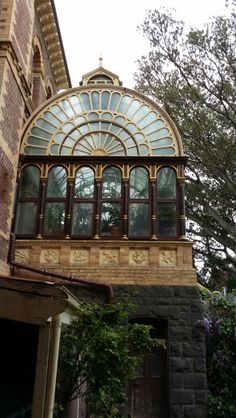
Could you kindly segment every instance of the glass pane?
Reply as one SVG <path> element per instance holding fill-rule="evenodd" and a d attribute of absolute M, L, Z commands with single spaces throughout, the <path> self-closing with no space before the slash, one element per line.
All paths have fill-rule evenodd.
<path fill-rule="evenodd" d="M 90 235 L 92 234 L 93 222 L 93 203 L 77 203 L 79 204 L 74 204 L 73 215 L 72 234 L 77 235 Z"/>
<path fill-rule="evenodd" d="M 47 234 L 60 234 L 64 233 L 65 219 L 65 203 L 61 202 L 51 202 L 46 204 L 45 216 L 44 225 L 44 233 Z"/>
<path fill-rule="evenodd" d="M 49 172 L 47 190 L 47 196 L 50 197 L 66 197 L 67 189 L 67 176 L 65 168 L 64 168 L 60 166 L 57 166 L 52 168 Z"/>
<path fill-rule="evenodd" d="M 131 236 L 140 237 L 148 237 L 149 235 L 149 223 L 150 225 L 149 216 L 149 204 L 147 203 L 131 203 L 130 205 L 129 218 L 129 233 Z"/>
<path fill-rule="evenodd" d="M 40 181 L 40 173 L 38 168 L 34 166 L 26 166 L 28 167 L 24 168 L 21 174 L 20 185 L 19 196 L 22 198 L 37 198 L 38 196 Z"/>
<path fill-rule="evenodd" d="M 120 203 L 114 203 L 106 202 L 102 204 L 101 211 L 101 234 L 111 236 L 116 236 L 120 234 L 120 226 L 121 222 L 120 213 L 121 208 Z"/>
<path fill-rule="evenodd" d="M 103 174 L 102 195 L 102 197 L 115 198 L 120 197 L 121 195 L 121 174 L 119 169 L 115 167 L 110 167 L 105 170 Z"/>
<path fill-rule="evenodd" d="M 95 91 L 91 93 L 92 104 L 92 108 L 94 109 L 98 109 L 99 107 L 99 93 Z"/>
<path fill-rule="evenodd" d="M 137 199 L 148 198 L 149 196 L 149 178 L 148 173 L 146 169 L 141 167 L 137 167 L 137 168 L 132 169 L 130 177 L 130 198 Z"/>
<path fill-rule="evenodd" d="M 83 167 L 79 169 L 78 169 L 76 174 L 75 185 L 75 197 L 79 197 L 92 198 L 94 194 L 94 173 L 92 169 L 88 167 Z"/>
<path fill-rule="evenodd" d="M 106 91 L 105 91 L 103 92 L 102 93 L 102 109 L 106 109 L 108 108 L 108 104 L 110 96 L 110 93 Z"/>
<path fill-rule="evenodd" d="M 36 224 L 37 207 L 37 203 L 35 202 L 21 202 L 23 203 L 18 203 L 17 209 L 16 220 L 15 233 L 18 234 L 35 234 Z"/>
<path fill-rule="evenodd" d="M 89 95 L 86 93 L 82 93 L 80 96 L 81 101 L 84 111 L 90 110 L 91 108 Z"/>
<path fill-rule="evenodd" d="M 157 182 L 158 197 L 161 198 L 166 198 L 175 199 L 176 197 L 176 174 L 175 172 L 172 168 L 166 167 L 163 168 L 158 171 Z"/>
<path fill-rule="evenodd" d="M 159 235 L 164 236 L 175 236 L 176 234 L 176 206 L 173 204 L 161 204 L 163 205 L 159 205 L 159 218 L 158 216 L 159 222 Z"/>

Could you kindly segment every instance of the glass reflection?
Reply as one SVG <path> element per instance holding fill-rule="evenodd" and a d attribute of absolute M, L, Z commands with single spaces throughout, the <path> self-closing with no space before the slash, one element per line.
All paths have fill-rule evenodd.
<path fill-rule="evenodd" d="M 50 169 L 48 178 L 47 193 L 47 197 L 66 197 L 67 189 L 67 174 L 65 168 L 64 168 L 60 166 L 57 166 Z"/>
<path fill-rule="evenodd" d="M 78 203 L 74 204 L 73 213 L 72 235 L 90 235 L 92 234 L 93 220 L 93 203 L 89 203 L 85 202 L 87 203 Z"/>
<path fill-rule="evenodd" d="M 159 207 L 159 235 L 162 236 L 175 236 L 176 234 L 176 208 L 175 204 L 160 204 Z"/>
<path fill-rule="evenodd" d="M 102 235 L 113 236 L 119 235 L 120 233 L 120 215 L 121 207 L 120 203 L 103 202 L 101 206 L 101 223 L 100 230 Z"/>
<path fill-rule="evenodd" d="M 40 173 L 38 168 L 34 166 L 28 166 L 23 169 L 23 170 L 21 174 L 19 197 L 24 198 L 37 198 L 38 196 L 40 181 Z"/>
<path fill-rule="evenodd" d="M 175 170 L 169 167 L 164 167 L 158 171 L 157 182 L 158 197 L 160 198 L 164 198 L 175 199 L 176 197 L 176 175 Z"/>
<path fill-rule="evenodd" d="M 48 235 L 52 235 L 51 234 L 55 235 L 62 234 L 64 233 L 65 221 L 65 203 L 61 202 L 51 202 L 46 204 L 45 216 L 44 227 L 44 233 Z"/>
<path fill-rule="evenodd" d="M 103 176 L 102 181 L 103 179 L 102 188 L 102 197 L 111 198 L 117 198 L 121 196 L 121 173 L 119 169 L 115 167 L 110 167 L 106 169 L 105 169 L 103 173 Z"/>
<path fill-rule="evenodd" d="M 148 173 L 146 169 L 142 167 L 137 167 L 133 169 L 132 169 L 130 177 L 130 198 L 137 199 L 148 198 L 149 196 L 149 178 Z"/>
<path fill-rule="evenodd" d="M 75 197 L 79 197 L 92 198 L 94 194 L 94 173 L 92 169 L 88 167 L 83 167 L 79 169 L 78 169 L 76 174 L 75 185 Z"/>
<path fill-rule="evenodd" d="M 148 237 L 149 235 L 149 204 L 147 203 L 132 203 L 130 204 L 129 215 L 129 232 L 130 236 L 137 237 Z"/>
<path fill-rule="evenodd" d="M 15 230 L 15 234 L 22 234 L 27 235 L 27 234 L 31 235 L 35 234 L 36 224 L 37 206 L 37 202 L 20 202 L 22 203 L 18 203 L 16 219 Z"/>

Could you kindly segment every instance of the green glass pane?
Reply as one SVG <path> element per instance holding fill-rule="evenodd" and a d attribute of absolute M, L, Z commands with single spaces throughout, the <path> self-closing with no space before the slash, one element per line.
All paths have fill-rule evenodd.
<path fill-rule="evenodd" d="M 78 125 L 82 124 L 82 123 L 86 122 L 86 119 L 85 118 L 80 116 L 81 117 L 77 117 L 74 121 L 75 124 Z"/>
<path fill-rule="evenodd" d="M 73 212 L 72 225 L 72 234 L 75 235 L 92 235 L 93 227 L 93 203 L 76 203 L 78 204 L 74 204 Z"/>
<path fill-rule="evenodd" d="M 126 119 L 123 117 L 119 116 L 115 118 L 114 121 L 115 121 L 119 124 L 121 125 L 125 125 L 126 123 Z"/>
<path fill-rule="evenodd" d="M 65 138 L 65 134 L 63 133 L 59 133 L 55 135 L 55 140 L 57 143 L 61 143 L 64 139 Z"/>
<path fill-rule="evenodd" d="M 84 111 L 92 110 L 91 109 L 90 98 L 88 94 L 86 93 L 82 93 L 80 96 L 81 103 L 83 107 Z"/>
<path fill-rule="evenodd" d="M 158 197 L 161 198 L 166 198 L 175 199 L 176 197 L 176 175 L 175 170 L 169 167 L 164 167 L 158 171 L 157 180 L 157 185 Z"/>
<path fill-rule="evenodd" d="M 75 197 L 92 198 L 94 194 L 94 173 L 92 169 L 88 167 L 83 167 L 79 169 L 78 169 L 76 174 L 75 185 Z"/>
<path fill-rule="evenodd" d="M 92 112 L 90 114 L 89 112 L 88 119 L 90 120 L 95 119 L 99 119 L 99 117 L 98 113 Z"/>
<path fill-rule="evenodd" d="M 131 97 L 124 95 L 126 96 L 123 96 L 121 100 L 117 109 L 117 112 L 121 113 L 125 113 L 125 112 L 130 104 L 132 99 L 131 98 Z"/>
<path fill-rule="evenodd" d="M 50 148 L 50 151 L 52 155 L 58 155 L 59 149 L 59 145 L 54 145 L 56 144 L 52 145 Z"/>
<path fill-rule="evenodd" d="M 109 131 L 110 129 L 111 124 L 107 122 L 101 122 L 101 129 L 104 131 Z"/>
<path fill-rule="evenodd" d="M 47 139 L 50 139 L 52 135 L 52 134 L 45 131 L 39 128 L 34 127 L 34 128 L 31 129 L 31 134 L 34 135 Z M 29 138 L 28 141 L 29 143 Z"/>
<path fill-rule="evenodd" d="M 49 121 L 51 123 L 57 127 L 60 125 L 60 122 L 51 112 L 47 111 L 48 112 L 44 112 L 43 117 Z"/>
<path fill-rule="evenodd" d="M 102 235 L 111 236 L 116 236 L 120 234 L 121 214 L 120 215 L 121 208 L 120 203 L 116 203 L 104 202 L 101 207 L 101 221 L 100 230 Z"/>
<path fill-rule="evenodd" d="M 149 178 L 148 173 L 146 169 L 142 167 L 137 167 L 133 169 L 132 169 L 130 177 L 130 198 L 133 199 L 141 199 L 148 198 L 149 196 Z"/>
<path fill-rule="evenodd" d="M 173 144 L 173 140 L 170 138 L 164 138 L 166 139 L 156 140 L 150 141 L 150 144 L 152 148 L 156 148 L 160 147 L 158 148 L 169 146 L 167 145 L 171 145 Z"/>
<path fill-rule="evenodd" d="M 138 100 L 133 100 L 126 113 L 126 115 L 130 118 L 131 118 L 133 114 L 137 111 L 141 104 Z"/>
<path fill-rule="evenodd" d="M 53 234 L 60 234 L 64 233 L 65 221 L 65 203 L 61 202 L 48 202 L 46 205 L 44 221 L 44 234 L 50 235 Z"/>
<path fill-rule="evenodd" d="M 91 93 L 92 109 L 98 109 L 99 107 L 99 93 L 95 91 Z"/>
<path fill-rule="evenodd" d="M 18 203 L 17 208 L 16 219 L 15 230 L 15 234 L 30 235 L 34 235 L 35 233 L 37 216 L 36 218 L 37 212 L 37 203 L 35 202 L 20 202 L 22 203 Z"/>
<path fill-rule="evenodd" d="M 143 105 L 136 113 L 132 119 L 135 122 L 137 122 L 143 118 L 150 112 L 150 108 L 147 106 Z"/>
<path fill-rule="evenodd" d="M 135 237 L 148 237 L 149 235 L 150 222 L 149 215 L 149 204 L 147 203 L 132 203 L 130 204 L 129 213 L 129 235 Z"/>
<path fill-rule="evenodd" d="M 76 112 L 76 113 L 80 113 L 84 111 L 83 110 L 81 106 L 80 100 L 79 100 L 78 96 L 71 96 L 70 99 L 70 101 L 72 105 Z"/>
<path fill-rule="evenodd" d="M 169 136 L 170 134 L 169 130 L 164 127 L 164 124 L 162 120 L 157 120 L 146 127 L 144 128 L 145 134 L 149 134 L 154 132 L 159 136 L 157 137 Z"/>
<path fill-rule="evenodd" d="M 44 149 L 42 148 L 34 147 L 30 146 L 26 146 L 24 149 L 24 153 L 28 155 L 46 155 L 47 150 L 45 147 Z"/>
<path fill-rule="evenodd" d="M 38 126 L 52 133 L 54 132 L 56 128 L 53 126 L 48 122 L 45 119 L 39 118 L 36 122 Z"/>
<path fill-rule="evenodd" d="M 112 96 L 110 103 L 110 107 L 109 105 L 110 110 L 114 110 L 112 111 L 116 110 L 117 107 L 121 97 L 119 93 L 113 93 Z"/>
<path fill-rule="evenodd" d="M 108 109 L 108 105 L 110 97 L 110 93 L 106 91 L 102 92 L 102 109 Z"/>
<path fill-rule="evenodd" d="M 144 144 L 145 145 L 140 145 L 139 147 L 140 155 L 147 155 L 149 152 L 149 150 L 148 146 Z"/>
<path fill-rule="evenodd" d="M 158 234 L 161 236 L 175 236 L 176 234 L 176 208 L 175 204 L 161 204 L 160 206 L 159 204 L 158 223 Z"/>
<path fill-rule="evenodd" d="M 48 178 L 47 191 L 47 196 L 50 197 L 66 197 L 67 189 L 67 174 L 65 168 L 64 168 L 60 166 L 57 166 L 50 169 Z"/>
<path fill-rule="evenodd" d="M 63 125 L 62 130 L 66 133 L 70 132 L 71 130 L 75 128 L 75 126 L 71 123 L 65 123 L 67 124 Z"/>
<path fill-rule="evenodd" d="M 108 120 L 112 119 L 112 114 L 110 113 L 103 113 L 102 115 L 102 119 Z"/>
<path fill-rule="evenodd" d="M 155 121 L 156 121 L 157 117 L 157 114 L 155 112 L 151 112 L 145 116 L 139 123 L 139 125 L 142 129 L 143 128 L 148 125 Z"/>
<path fill-rule="evenodd" d="M 121 196 L 121 173 L 119 169 L 115 167 L 109 167 L 103 172 L 102 183 L 102 197 L 112 198 L 116 198 Z"/>
<path fill-rule="evenodd" d="M 60 103 L 60 105 L 64 111 L 68 116 L 68 117 L 72 117 L 76 114 L 75 113 L 69 101 L 64 99 Z"/>
<path fill-rule="evenodd" d="M 126 127 L 129 131 L 133 133 L 136 132 L 137 129 L 135 125 L 133 124 L 128 124 Z"/>
<path fill-rule="evenodd" d="M 30 145 L 36 145 L 40 147 L 47 147 L 48 145 L 48 140 L 45 140 L 33 137 L 34 136 L 29 136 L 27 139 L 27 143 Z"/>
<path fill-rule="evenodd" d="M 66 115 L 58 105 L 53 105 L 50 109 L 51 112 L 61 121 L 62 121 L 62 122 L 67 120 L 68 119 Z"/>
<path fill-rule="evenodd" d="M 169 148 L 165 147 L 167 148 L 152 149 L 152 154 L 155 155 L 160 156 L 171 155 L 175 155 L 175 149 L 171 147 L 172 148 Z"/>
<path fill-rule="evenodd" d="M 20 181 L 19 196 L 21 198 L 36 198 L 38 197 L 40 181 L 40 172 L 38 168 L 34 166 L 27 166 L 22 170 L 21 175 Z"/>

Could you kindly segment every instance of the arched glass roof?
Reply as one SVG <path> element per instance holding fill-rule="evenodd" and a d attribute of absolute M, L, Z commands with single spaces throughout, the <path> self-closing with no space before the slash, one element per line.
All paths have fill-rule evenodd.
<path fill-rule="evenodd" d="M 29 120 L 22 141 L 21 153 L 29 155 L 62 155 L 87 156 L 91 155 L 118 156 L 176 156 L 183 155 L 181 140 L 174 124 L 165 112 L 153 102 L 135 91 L 115 86 L 108 87 L 88 86 L 69 90 L 51 99 Z"/>

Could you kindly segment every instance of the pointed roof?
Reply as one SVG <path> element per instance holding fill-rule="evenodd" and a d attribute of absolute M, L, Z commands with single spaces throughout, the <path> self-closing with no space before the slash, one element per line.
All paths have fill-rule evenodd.
<path fill-rule="evenodd" d="M 119 80 L 119 76 L 108 70 L 104 68 L 104 67 L 100 65 L 100 66 L 93 70 L 87 73 L 82 76 L 82 80 L 80 84 L 82 86 L 90 84 L 108 84 L 118 86 L 122 86 L 122 82 Z M 99 63 L 101 63 L 102 59 L 99 59 Z"/>

